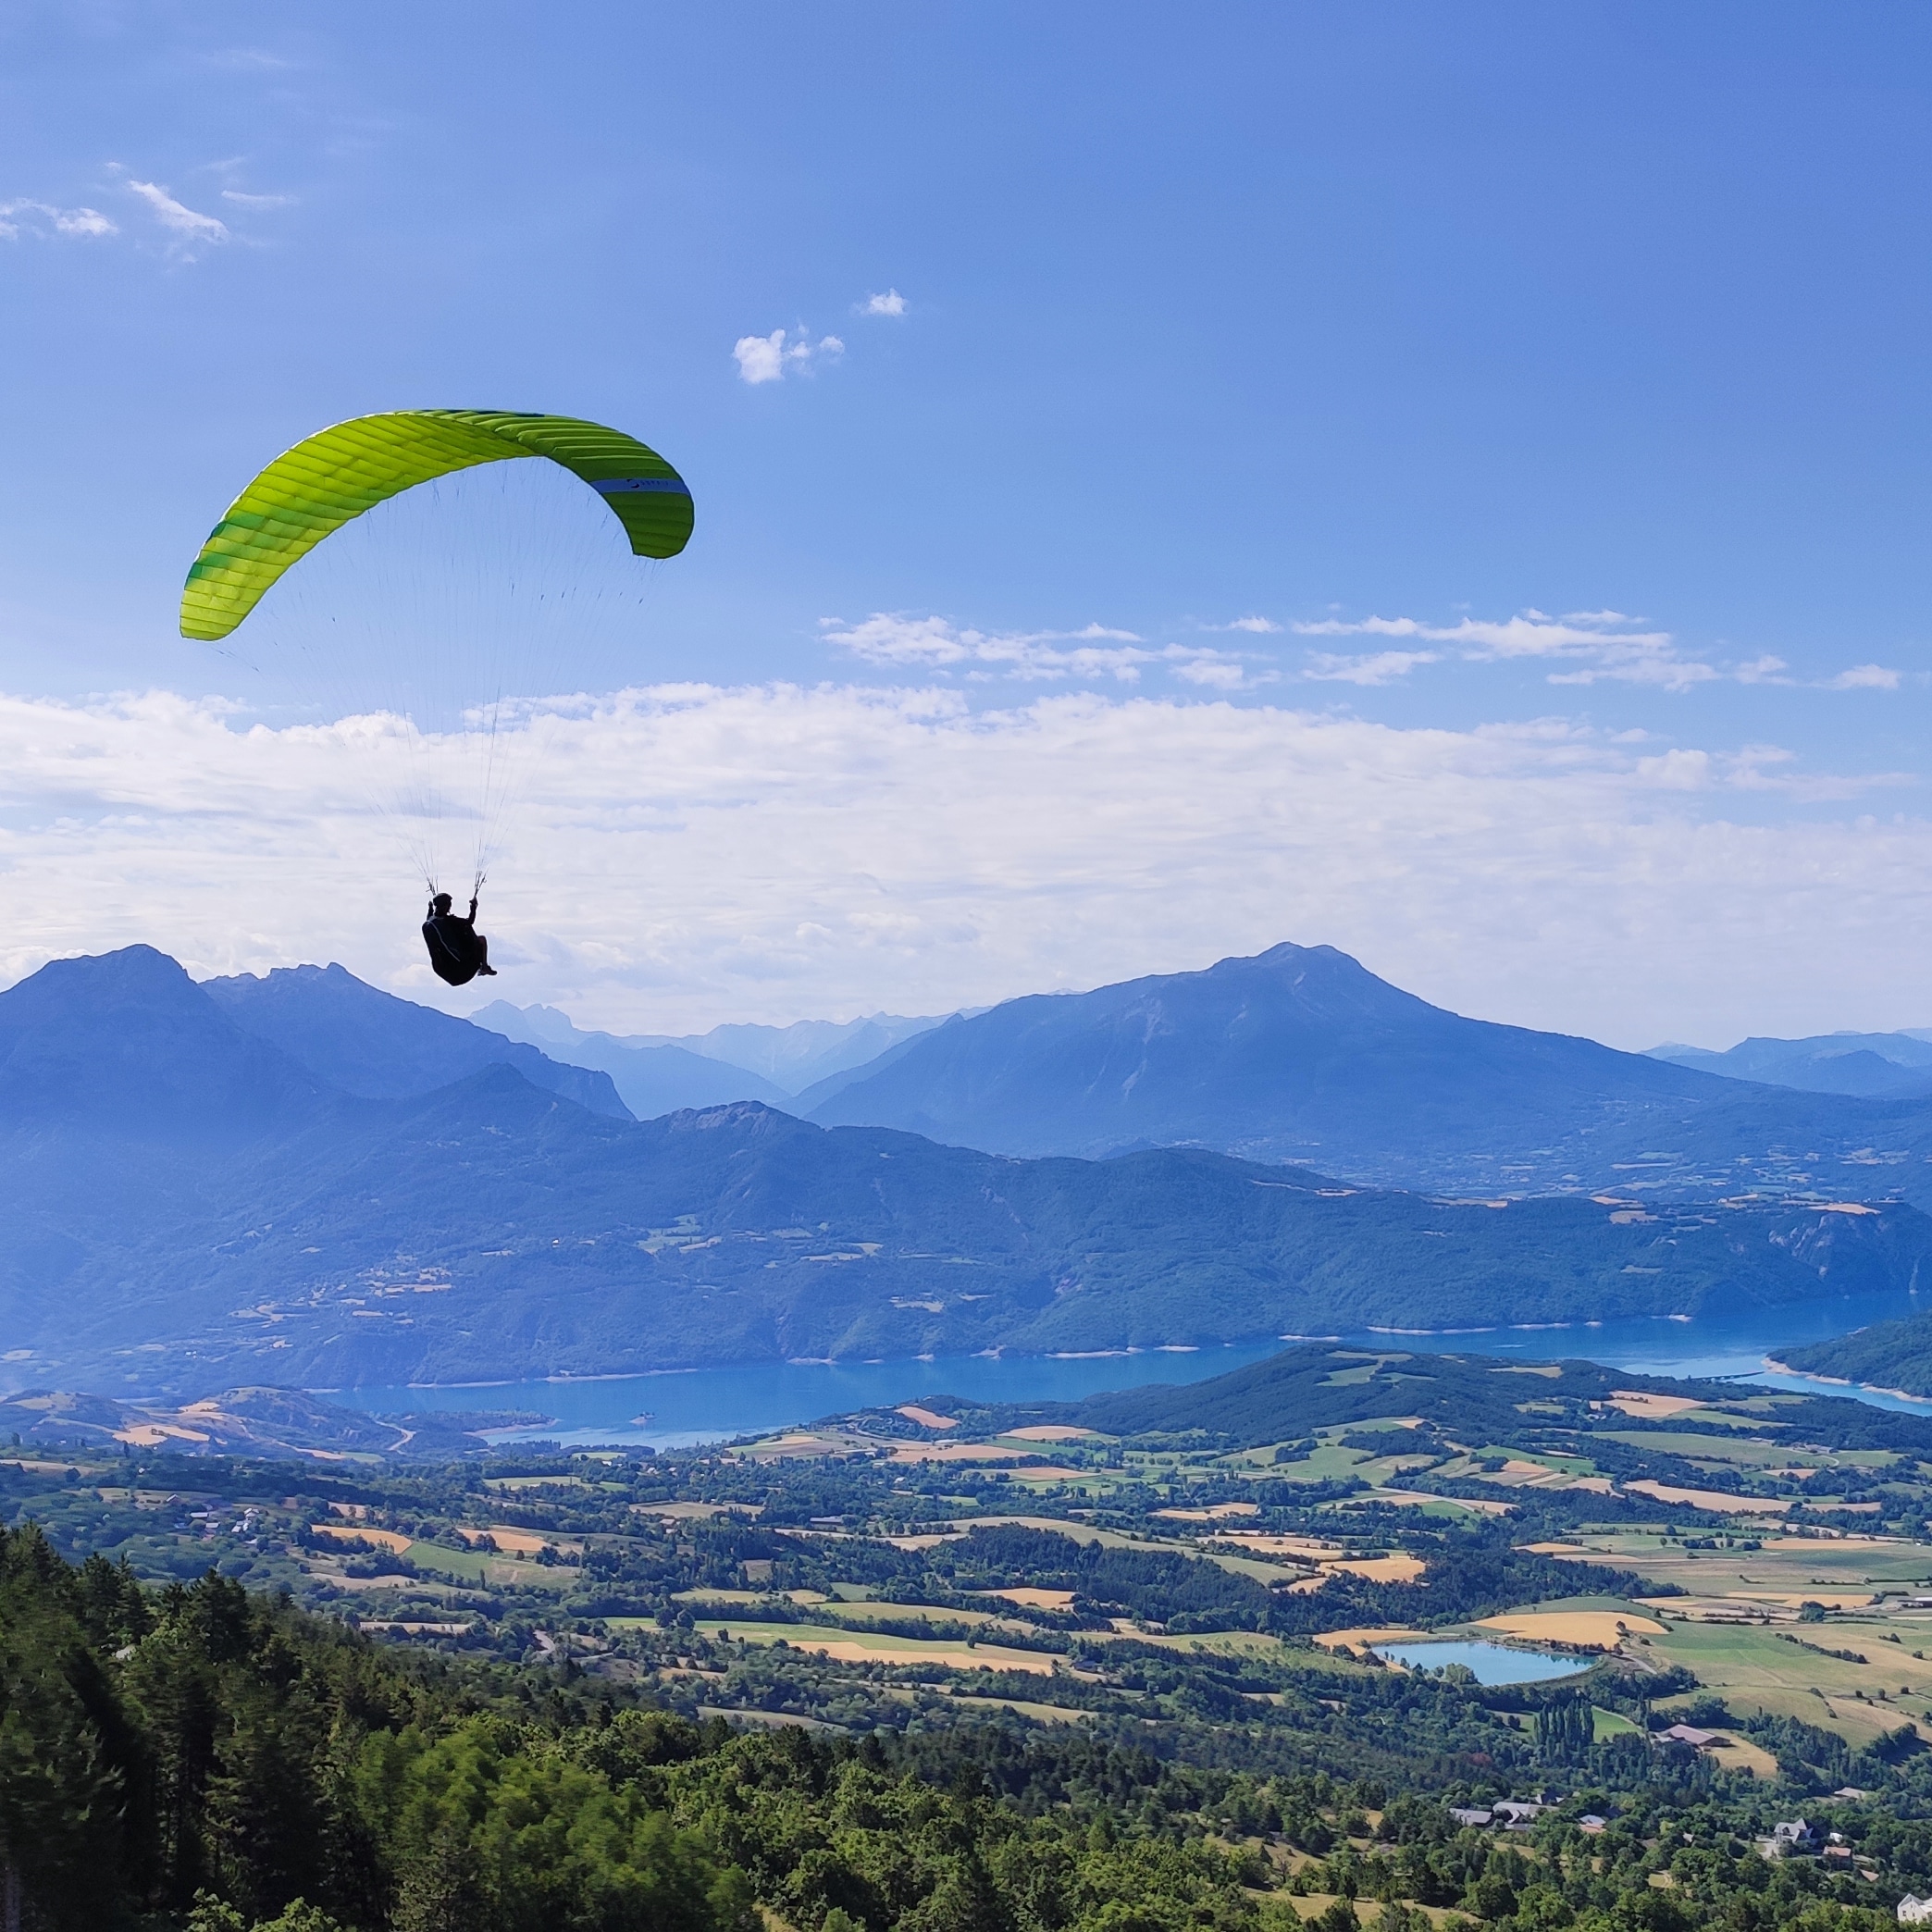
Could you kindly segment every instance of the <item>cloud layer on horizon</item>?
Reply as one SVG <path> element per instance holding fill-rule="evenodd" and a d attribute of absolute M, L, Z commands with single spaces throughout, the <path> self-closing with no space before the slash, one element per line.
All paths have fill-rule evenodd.
<path fill-rule="evenodd" d="M 1408 729 L 1269 706 L 1065 692 L 990 712 L 940 689 L 682 687 L 631 692 L 535 718 L 524 741 L 521 805 L 484 898 L 502 995 L 619 1031 L 684 1031 L 721 1021 L 921 1011 L 1201 965 L 1286 939 L 1339 945 L 1395 983 L 1465 1011 L 1643 1045 L 1669 1036 L 1727 1045 L 1740 1034 L 1926 1023 L 1932 1011 L 1900 1007 L 1932 941 L 1932 827 L 1879 781 L 1804 774 L 1777 747 L 1719 750 L 1619 742 L 1557 721 L 1468 730 Z M 462 1009 L 478 1002 L 441 995 L 418 956 L 418 881 L 370 799 L 400 770 L 404 747 L 384 721 L 276 730 L 238 725 L 228 707 L 158 692 L 81 705 L 0 698 L 0 861 L 9 886 L 0 978 L 8 984 L 54 956 L 149 941 L 205 974 L 336 959 L 374 983 Z M 1807 803 L 1761 823 L 1766 799 Z"/>

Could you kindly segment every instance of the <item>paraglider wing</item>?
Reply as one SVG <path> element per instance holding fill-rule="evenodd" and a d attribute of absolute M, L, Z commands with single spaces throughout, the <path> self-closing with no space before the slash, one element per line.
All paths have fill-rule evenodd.
<path fill-rule="evenodd" d="M 424 482 L 479 464 L 520 458 L 544 457 L 576 475 L 601 496 L 625 529 L 634 554 L 658 559 L 675 555 L 686 546 L 693 526 L 692 496 L 674 468 L 651 449 L 619 431 L 581 419 L 536 414 L 412 409 L 353 418 L 311 436 L 278 458 L 254 478 L 212 531 L 189 573 L 180 605 L 180 631 L 185 638 L 211 641 L 225 638 L 241 624 L 282 574 L 330 534 L 379 502 Z"/>

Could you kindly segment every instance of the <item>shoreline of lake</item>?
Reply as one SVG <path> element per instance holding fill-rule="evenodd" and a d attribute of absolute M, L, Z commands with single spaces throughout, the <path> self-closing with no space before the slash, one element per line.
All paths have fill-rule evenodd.
<path fill-rule="evenodd" d="M 763 1432 L 841 1413 L 947 1398 L 973 1403 L 1071 1402 L 1129 1387 L 1201 1381 L 1315 1341 L 1415 1355 L 1468 1353 L 1513 1359 L 1582 1358 L 1640 1375 L 1731 1381 L 1787 1390 L 1806 1379 L 1769 1369 L 1778 1352 L 1916 1310 L 1920 1298 L 1903 1290 L 1710 1315 L 1641 1317 L 1556 1326 L 1522 1324 L 1398 1336 L 1368 1329 L 1331 1336 L 1257 1336 L 1240 1343 L 1151 1345 L 1116 1351 L 1031 1356 L 1002 1353 L 810 1363 L 771 1360 L 718 1367 L 327 1391 L 329 1399 L 370 1412 L 398 1414 L 473 1408 L 477 1392 L 489 1390 L 496 1406 L 555 1416 L 551 1423 L 496 1435 L 504 1445 L 542 1439 L 575 1447 L 604 1445 L 680 1449 Z M 1919 1400 L 1821 1383 L 1814 1391 L 1922 1414 Z"/>

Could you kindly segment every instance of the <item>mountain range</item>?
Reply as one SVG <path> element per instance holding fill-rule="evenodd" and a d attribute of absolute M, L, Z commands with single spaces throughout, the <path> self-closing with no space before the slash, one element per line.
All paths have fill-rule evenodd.
<path fill-rule="evenodd" d="M 954 1144 L 1024 1157 L 1100 1157 L 1137 1146 L 1195 1145 L 1253 1159 L 1302 1162 L 1365 1184 L 1518 1194 L 1615 1186 L 1703 1196 L 1745 1191 L 1862 1196 L 1893 1193 L 1932 1206 L 1932 1096 L 1874 1100 L 1754 1084 L 1576 1038 L 1455 1016 L 1387 984 L 1339 950 L 1282 944 L 1255 958 L 1224 960 L 1206 971 L 1149 977 L 1080 994 L 1023 997 L 920 1034 L 828 1093 L 801 1095 L 798 1107 L 820 1125 L 887 1125 Z"/>
<path fill-rule="evenodd" d="M 847 1022 L 801 1022 L 786 1027 L 726 1023 L 697 1036 L 617 1035 L 577 1029 L 564 1013 L 541 1005 L 523 1009 L 497 1000 L 475 1014 L 475 1022 L 579 1066 L 606 1071 L 634 1115 L 644 1119 L 686 1107 L 706 1107 L 736 1100 L 754 1100 L 792 1109 L 793 1097 L 810 1088 L 834 1091 L 841 1080 L 939 1021 L 877 1014 Z"/>
<path fill-rule="evenodd" d="M 1752 1037 L 1723 1053 L 1672 1044 L 1650 1049 L 1649 1057 L 1734 1078 L 1812 1091 L 1865 1096 L 1925 1097 L 1932 1095 L 1932 1039 L 1918 1031 L 1878 1034 L 1842 1033 L 1796 1039 Z"/>
<path fill-rule="evenodd" d="M 632 1121 L 601 1081 L 582 1100 L 558 1089 L 564 1073 L 482 1034 L 481 1062 L 448 1085 L 463 1023 L 373 992 L 335 969 L 199 987 L 164 955 L 142 947 L 105 958 L 56 962 L 0 997 L 0 1350 L 14 1384 L 181 1394 L 269 1381 L 304 1387 L 617 1372 L 754 1359 L 1181 1345 L 1275 1333 L 1590 1320 L 1907 1286 L 1932 1253 L 1932 1222 L 1904 1203 L 1748 1198 L 1649 1205 L 1627 1189 L 1546 1198 L 1437 1198 L 1190 1147 L 1143 1149 L 1106 1159 L 1015 1158 L 878 1127 L 826 1128 L 748 1102 Z M 1654 1078 L 1723 1089 L 1736 1084 L 1640 1060 Z"/>

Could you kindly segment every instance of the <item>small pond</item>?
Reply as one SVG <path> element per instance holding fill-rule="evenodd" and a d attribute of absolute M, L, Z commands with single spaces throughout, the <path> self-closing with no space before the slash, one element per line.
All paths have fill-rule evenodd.
<path fill-rule="evenodd" d="M 1591 1667 L 1588 1659 L 1516 1648 L 1491 1641 L 1432 1641 L 1373 1645 L 1377 1656 L 1412 1670 L 1440 1669 L 1455 1664 L 1468 1667 L 1481 1686 L 1497 1686 L 1542 1681 L 1577 1675 Z"/>

